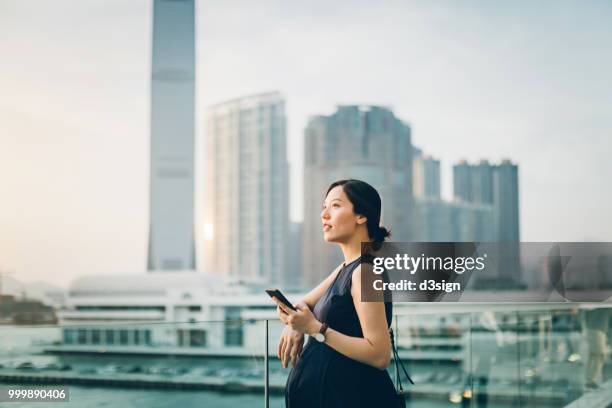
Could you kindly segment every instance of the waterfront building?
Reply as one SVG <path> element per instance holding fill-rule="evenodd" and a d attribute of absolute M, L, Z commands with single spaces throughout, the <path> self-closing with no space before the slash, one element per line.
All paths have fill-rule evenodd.
<path fill-rule="evenodd" d="M 157 354 L 248 355 L 261 350 L 265 324 L 260 319 L 276 319 L 276 306 L 261 287 L 240 284 L 226 285 L 220 276 L 192 271 L 166 271 L 153 274 L 111 275 L 90 275 L 76 279 L 70 286 L 66 308 L 58 312 L 62 331 L 62 342 L 58 345 L 50 345 L 47 351 L 85 353 L 112 352 L 122 354 Z M 280 324 L 271 326 L 271 334 L 278 338 L 281 328 Z M 287 294 L 292 299 L 301 299 L 302 294 Z"/>

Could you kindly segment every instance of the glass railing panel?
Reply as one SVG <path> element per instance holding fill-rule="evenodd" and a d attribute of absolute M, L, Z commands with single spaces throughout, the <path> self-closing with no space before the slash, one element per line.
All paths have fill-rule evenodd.
<path fill-rule="evenodd" d="M 612 405 L 612 365 L 609 360 L 611 308 L 600 305 L 575 304 L 557 305 L 498 305 L 478 306 L 470 313 L 420 313 L 395 316 L 400 354 L 416 384 L 408 387 L 412 404 L 426 403 L 430 406 L 491 407 L 503 408 L 516 407 L 530 407 L 605 408 Z M 432 343 L 441 344 L 443 338 L 458 333 L 461 339 L 461 379 L 457 382 L 452 373 L 448 374 L 448 362 L 423 361 L 430 358 Z M 395 371 L 392 364 L 389 370 L 395 377 Z M 446 325 L 446 330 L 438 329 Z"/>
<path fill-rule="evenodd" d="M 609 330 L 610 308 L 602 305 L 577 305 L 557 310 L 520 312 L 521 360 L 522 377 L 520 385 L 525 407 L 538 406 L 537 400 L 548 400 L 552 406 L 591 407 L 606 407 L 612 404 L 612 392 L 607 388 L 612 372 L 608 359 L 609 353 Z"/>
<path fill-rule="evenodd" d="M 519 406 L 520 402 L 519 375 L 519 350 L 517 334 L 517 315 L 510 307 L 506 310 L 488 310 L 471 313 L 470 340 L 472 353 L 466 370 L 469 374 L 469 384 L 471 388 L 472 407 L 508 407 Z"/>
<path fill-rule="evenodd" d="M 65 385 L 69 387 L 70 402 L 53 404 L 58 407 L 73 406 L 75 402 L 82 406 L 132 406 L 136 400 L 139 406 L 226 407 L 247 406 L 264 407 L 265 342 L 266 328 L 264 320 L 177 323 L 143 323 L 85 324 L 43 327 L 0 326 L 0 384 L 27 387 L 34 384 Z M 280 407 L 281 400 L 278 394 L 271 396 L 271 406 Z"/>
<path fill-rule="evenodd" d="M 286 326 L 278 319 L 271 319 L 268 324 L 269 330 L 269 374 L 270 396 L 270 408 L 285 408 L 285 401 L 284 396 L 286 381 L 292 367 L 290 361 L 286 369 L 282 367 L 281 361 L 278 357 L 278 347 L 281 334 Z"/>
<path fill-rule="evenodd" d="M 612 405 L 612 364 L 610 364 L 610 347 L 612 336 L 610 322 L 612 315 L 612 309 L 610 304 L 583 305 L 578 316 L 581 329 L 581 343 L 582 359 L 584 370 L 584 389 L 585 396 L 582 400 L 593 405 L 608 406 Z"/>
<path fill-rule="evenodd" d="M 468 371 L 471 352 L 470 335 L 470 313 L 449 314 L 445 313 L 433 313 L 431 314 L 404 314 L 394 316 L 393 328 L 395 332 L 399 355 L 415 384 L 411 385 L 401 373 L 402 386 L 408 391 L 406 397 L 409 407 L 435 408 L 463 406 L 469 406 L 471 399 Z M 395 383 L 398 375 L 395 366 L 392 361 L 388 370 Z"/>
<path fill-rule="evenodd" d="M 540 406 L 545 401 L 552 406 L 564 406 L 578 397 L 582 389 L 580 382 L 581 359 L 580 346 L 580 325 L 577 310 L 551 310 L 519 311 L 520 365 L 521 369 L 520 388 L 524 407 L 533 407 Z"/>

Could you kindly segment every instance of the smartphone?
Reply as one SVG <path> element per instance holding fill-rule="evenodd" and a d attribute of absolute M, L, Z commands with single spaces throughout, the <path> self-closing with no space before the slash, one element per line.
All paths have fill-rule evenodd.
<path fill-rule="evenodd" d="M 270 288 L 272 289 L 267 289 L 265 290 L 267 294 L 271 297 L 275 297 L 280 301 L 286 306 L 292 310 L 297 312 L 297 310 L 281 292 L 280 290 L 275 288 Z"/>

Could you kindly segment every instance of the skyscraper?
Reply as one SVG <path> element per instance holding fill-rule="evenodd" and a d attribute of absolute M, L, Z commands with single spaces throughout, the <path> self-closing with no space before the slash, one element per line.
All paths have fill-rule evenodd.
<path fill-rule="evenodd" d="M 440 198 L 440 186 L 441 182 L 440 175 L 440 161 L 428 155 L 423 154 L 421 150 L 417 148 L 413 148 L 413 178 L 414 198 Z"/>
<path fill-rule="evenodd" d="M 502 242 L 520 242 L 519 225 L 518 166 L 505 159 L 498 165 L 491 165 L 488 161 L 484 160 L 475 166 L 463 161 L 453 166 L 453 187 L 455 200 L 466 203 L 483 204 L 492 204 L 494 208 L 495 241 Z"/>
<path fill-rule="evenodd" d="M 456 200 L 461 201 L 472 202 L 473 200 L 471 174 L 471 166 L 465 160 L 461 160 L 461 161 L 453 166 L 453 195 Z"/>
<path fill-rule="evenodd" d="M 403 241 L 411 239 L 410 220 L 412 201 L 412 186 L 411 135 L 409 125 L 396 118 L 391 109 L 375 106 L 339 106 L 332 116 L 315 116 L 311 118 L 305 130 L 303 256 L 304 284 L 310 286 L 318 283 L 342 262 L 342 255 L 337 245 L 323 242 L 320 214 L 326 188 L 334 181 L 349 178 L 360 179 L 373 185 L 382 197 L 382 214 L 381 223 L 391 229 L 395 241 Z"/>
<path fill-rule="evenodd" d="M 504 249 L 499 264 L 499 276 L 502 282 L 517 282 L 521 279 L 520 267 L 520 251 L 519 212 L 518 167 L 508 160 L 503 160 L 500 165 L 496 166 L 493 180 L 493 190 L 494 212 L 497 241 L 504 245 Z"/>
<path fill-rule="evenodd" d="M 453 167 L 454 191 L 455 199 L 460 202 L 476 204 L 492 204 L 493 208 L 494 241 L 504 244 L 497 267 L 497 276 L 491 277 L 491 281 L 483 284 L 483 286 L 507 285 L 519 282 L 520 278 L 520 236 L 518 166 L 505 159 L 499 165 L 492 165 L 485 161 L 481 161 L 478 165 L 471 165 L 463 161 Z"/>
<path fill-rule="evenodd" d="M 494 175 L 496 167 L 490 165 L 490 163 L 486 160 L 481 160 L 478 164 L 472 167 L 472 186 L 473 202 L 481 204 L 494 204 L 493 183 Z"/>
<path fill-rule="evenodd" d="M 288 250 L 289 222 L 289 176 L 286 146 L 286 120 L 284 110 L 284 101 L 280 94 L 273 92 L 240 98 L 215 105 L 208 109 L 206 129 L 206 200 L 204 221 L 205 225 L 205 263 L 208 270 L 220 273 L 231 279 L 257 283 L 283 284 L 288 278 L 285 266 L 285 257 Z"/>
<path fill-rule="evenodd" d="M 291 222 L 289 226 L 289 239 L 286 264 L 287 282 L 286 280 L 287 288 L 300 289 L 302 274 L 302 247 L 303 243 L 302 236 L 302 223 Z"/>
<path fill-rule="evenodd" d="M 152 63 L 150 172 L 150 216 L 148 262 L 148 271 L 195 269 L 194 214 L 194 157 L 195 33 L 194 0 L 173 1 L 155 0 L 153 7 L 153 40 Z"/>
<path fill-rule="evenodd" d="M 518 166 L 512 163 L 508 160 L 503 160 L 495 169 L 493 186 L 492 191 L 493 201 L 495 204 L 495 222 L 497 226 L 496 234 L 498 242 L 516 242 L 520 241 L 519 221 L 519 205 Z"/>
<path fill-rule="evenodd" d="M 463 160 L 453 166 L 453 187 L 455 199 L 465 202 L 485 204 L 493 204 L 493 173 L 496 167 L 491 165 L 485 160 L 480 161 L 478 165 L 472 165 Z"/>

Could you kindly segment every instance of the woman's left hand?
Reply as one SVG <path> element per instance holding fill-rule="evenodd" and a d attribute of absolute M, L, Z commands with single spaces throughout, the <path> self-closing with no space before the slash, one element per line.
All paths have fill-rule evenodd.
<path fill-rule="evenodd" d="M 279 307 L 288 315 L 287 319 L 287 323 L 293 330 L 310 335 L 316 333 L 320 329 L 321 323 L 319 322 L 306 304 L 301 302 L 295 305 L 297 312 L 290 309 L 277 299 L 273 298 Z"/>

